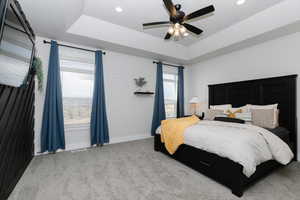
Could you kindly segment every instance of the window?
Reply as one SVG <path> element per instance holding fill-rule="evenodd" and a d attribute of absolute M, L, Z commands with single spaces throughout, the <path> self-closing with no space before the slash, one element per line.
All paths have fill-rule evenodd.
<path fill-rule="evenodd" d="M 164 88 L 165 107 L 166 113 L 166 117 L 169 118 L 175 118 L 177 115 L 177 81 L 178 77 L 177 74 L 165 73 L 163 74 Z"/>
<path fill-rule="evenodd" d="M 86 125 L 90 124 L 90 119 L 92 103 L 93 92 L 94 78 L 94 64 L 82 63 L 73 61 L 65 60 L 61 60 L 61 72 L 62 92 L 63 100 L 64 118 L 64 122 L 66 127 L 75 126 Z"/>

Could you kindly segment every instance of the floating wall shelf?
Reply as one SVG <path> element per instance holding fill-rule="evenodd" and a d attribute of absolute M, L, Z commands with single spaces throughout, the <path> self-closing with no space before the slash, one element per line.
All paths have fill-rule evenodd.
<path fill-rule="evenodd" d="M 154 95 L 154 92 L 134 92 L 135 95 Z"/>

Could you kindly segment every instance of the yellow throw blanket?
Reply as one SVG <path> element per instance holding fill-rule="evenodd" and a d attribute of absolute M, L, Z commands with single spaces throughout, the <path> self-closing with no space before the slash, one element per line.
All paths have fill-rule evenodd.
<path fill-rule="evenodd" d="M 161 141 L 164 143 L 167 150 L 172 156 L 176 151 L 180 145 L 184 143 L 184 130 L 189 127 L 199 122 L 200 121 L 198 117 L 194 115 L 193 116 L 184 118 L 174 119 L 163 120 L 161 123 Z"/>

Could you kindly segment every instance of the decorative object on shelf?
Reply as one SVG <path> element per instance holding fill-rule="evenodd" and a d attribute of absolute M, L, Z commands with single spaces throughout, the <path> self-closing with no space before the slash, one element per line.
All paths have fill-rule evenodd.
<path fill-rule="evenodd" d="M 192 114 L 196 115 L 197 112 L 197 108 L 199 104 L 199 98 L 198 97 L 194 97 L 189 101 L 191 112 L 192 110 Z"/>
<path fill-rule="evenodd" d="M 139 88 L 142 88 L 146 83 L 147 85 L 147 82 L 144 77 L 142 77 L 134 79 L 136 84 Z"/>
<path fill-rule="evenodd" d="M 38 90 L 41 91 L 43 90 L 43 85 L 44 77 L 42 65 L 42 61 L 41 58 L 38 57 L 34 57 L 33 62 L 33 68 L 35 71 L 37 76 L 38 84 Z"/>

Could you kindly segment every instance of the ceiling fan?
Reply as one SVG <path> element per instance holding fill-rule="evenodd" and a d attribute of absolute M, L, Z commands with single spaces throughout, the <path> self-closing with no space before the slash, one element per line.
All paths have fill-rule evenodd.
<path fill-rule="evenodd" d="M 172 1 L 173 0 L 163 0 L 164 4 L 168 11 L 170 16 L 170 20 L 168 21 L 164 21 L 148 23 L 143 24 L 144 29 L 145 28 L 150 28 L 153 26 L 159 25 L 170 24 L 171 25 L 164 39 L 167 40 L 174 36 L 176 40 L 177 39 L 184 36 L 188 36 L 188 32 L 186 31 L 189 31 L 195 34 L 199 35 L 204 31 L 190 24 L 186 23 L 188 21 L 195 18 L 211 13 L 215 11 L 215 9 L 213 5 L 203 8 L 192 13 L 187 15 L 182 11 L 181 10 L 181 5 L 179 4 L 174 5 Z"/>

